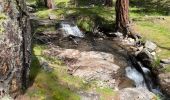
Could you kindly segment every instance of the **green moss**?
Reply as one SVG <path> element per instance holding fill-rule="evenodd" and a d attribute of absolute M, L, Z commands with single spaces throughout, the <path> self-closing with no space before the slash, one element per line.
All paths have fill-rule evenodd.
<path fill-rule="evenodd" d="M 33 51 L 34 55 L 37 56 L 42 56 L 42 51 L 47 48 L 45 45 L 42 45 L 34 44 Z"/>
<path fill-rule="evenodd" d="M 69 87 L 66 86 L 62 84 L 58 78 L 55 74 L 56 73 L 48 73 L 41 70 L 37 76 L 34 83 L 34 90 L 28 91 L 28 93 L 27 94 L 32 97 L 36 97 L 44 99 L 57 100 L 67 100 L 65 99 L 74 100 L 79 100 L 79 96 L 73 91 L 70 90 Z"/>
<path fill-rule="evenodd" d="M 170 65 L 166 65 L 164 69 L 165 72 L 170 72 Z"/>
<path fill-rule="evenodd" d="M 70 5 L 68 5 L 70 1 L 71 0 L 56 0 L 54 1 L 56 6 L 59 7 L 68 7 Z"/>
<path fill-rule="evenodd" d="M 40 9 L 42 10 L 38 9 L 40 10 L 36 12 L 36 16 L 41 19 L 49 18 L 48 17 L 48 13 L 49 15 L 50 10 L 46 9 Z"/>
<path fill-rule="evenodd" d="M 109 100 L 113 99 L 116 95 L 117 92 L 110 88 L 105 87 L 103 88 L 99 88 L 95 89 L 97 90 L 97 94 L 98 93 L 102 96 L 101 99 L 102 100 Z"/>
<path fill-rule="evenodd" d="M 91 19 L 90 17 L 83 17 L 81 18 L 77 21 L 77 25 L 80 27 L 82 27 L 80 28 L 86 31 L 92 31 L 95 25 L 95 24 Z"/>
<path fill-rule="evenodd" d="M 155 68 L 159 68 L 160 64 L 160 59 L 161 58 L 157 57 L 152 64 L 153 67 Z"/>
<path fill-rule="evenodd" d="M 56 27 L 54 26 L 38 26 L 34 31 L 34 33 L 42 32 L 47 31 L 56 31 Z"/>
<path fill-rule="evenodd" d="M 26 0 L 26 3 L 29 5 L 35 5 L 37 2 L 37 0 Z"/>

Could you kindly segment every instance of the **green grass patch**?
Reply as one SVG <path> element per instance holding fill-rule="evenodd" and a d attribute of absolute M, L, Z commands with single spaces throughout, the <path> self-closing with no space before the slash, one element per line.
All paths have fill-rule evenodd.
<path fill-rule="evenodd" d="M 57 63 L 56 62 L 60 62 L 56 60 L 54 61 L 55 60 L 51 58 L 49 59 L 48 57 L 48 59 L 42 55 L 42 51 L 47 47 L 39 45 L 34 45 L 33 51 L 34 53 L 33 61 L 32 62 L 30 72 L 30 77 L 31 81 L 34 81 L 33 85 L 30 90 L 27 91 L 27 95 L 31 97 L 31 98 L 36 97 L 40 98 L 42 100 L 46 99 L 51 100 L 79 100 L 80 98 L 77 94 L 75 89 L 79 87 L 81 80 L 77 78 L 69 76 L 67 73 L 66 66 L 63 66 Z M 54 67 L 54 71 L 52 72 L 47 72 L 43 71 L 40 67 L 41 67 L 39 61 L 42 57 L 43 58 L 50 62 L 53 62 L 52 66 Z M 73 84 L 74 81 L 77 85 Z M 75 87 L 72 89 L 70 88 Z"/>
<path fill-rule="evenodd" d="M 95 28 L 94 27 L 98 26 L 103 28 L 104 27 L 105 29 L 112 30 L 114 29 L 114 21 L 115 17 L 114 15 L 115 13 L 114 8 L 100 7 L 94 6 L 96 7 L 90 8 L 61 8 L 56 10 L 40 9 L 36 12 L 36 16 L 41 19 L 47 19 L 49 14 L 54 14 L 57 18 L 59 20 L 63 19 L 72 18 L 74 17 L 76 20 L 77 25 L 83 30 L 86 31 L 91 31 Z"/>
<path fill-rule="evenodd" d="M 102 98 L 101 96 L 101 100 L 109 100 L 113 99 L 116 95 L 116 91 L 114 91 L 114 90 L 110 88 L 105 87 L 103 88 L 98 88 L 96 89 L 97 93 L 101 94 Z"/>
<path fill-rule="evenodd" d="M 161 16 L 159 17 L 164 17 L 165 19 L 166 20 L 156 19 L 160 16 L 150 16 L 146 17 L 141 17 L 145 20 L 136 21 L 135 30 L 137 30 L 137 32 L 141 33 L 142 37 L 143 35 L 144 40 L 150 40 L 156 43 L 158 47 L 157 52 L 159 60 L 160 59 L 165 59 L 170 57 L 170 28 L 169 29 L 170 25 L 170 17 Z M 159 61 L 155 61 L 154 67 L 155 66 L 159 64 Z M 170 72 L 169 68 L 168 68 L 166 69 L 165 70 L 165 71 Z"/>
<path fill-rule="evenodd" d="M 165 58 L 170 57 L 170 36 L 169 32 L 170 34 L 170 28 L 169 30 L 170 25 L 165 23 L 166 24 L 164 24 L 157 22 L 156 23 L 148 21 L 138 21 L 140 22 L 136 22 L 137 26 L 137 29 L 142 35 L 146 40 L 150 40 L 154 42 L 158 45 L 160 53 L 159 51 L 158 54 L 160 57 L 161 58 Z"/>
<path fill-rule="evenodd" d="M 70 90 L 69 87 L 66 86 L 60 83 L 60 81 L 56 75 L 55 74 L 57 73 L 48 73 L 41 70 L 37 77 L 36 78 L 35 82 L 34 83 L 34 89 L 32 91 L 28 91 L 28 95 L 32 97 L 35 97 L 42 98 L 42 100 L 46 99 L 51 100 L 78 100 L 80 99 L 78 95 L 73 91 Z"/>
<path fill-rule="evenodd" d="M 166 65 L 166 67 L 164 69 L 165 72 L 170 72 L 170 65 Z"/>
<path fill-rule="evenodd" d="M 34 33 L 44 32 L 47 31 L 45 32 L 50 31 L 56 31 L 56 27 L 54 26 L 38 26 L 34 31 Z"/>
<path fill-rule="evenodd" d="M 61 8 L 66 7 L 68 7 L 70 2 L 70 0 L 54 0 L 56 6 Z"/>
<path fill-rule="evenodd" d="M 26 4 L 29 5 L 36 5 L 37 4 L 37 0 L 26 0 Z"/>
<path fill-rule="evenodd" d="M 97 80 L 92 81 L 88 82 L 79 77 L 73 76 L 68 74 L 67 70 L 67 66 L 60 60 L 57 58 L 46 56 L 42 54 L 43 50 L 47 49 L 48 48 L 44 45 L 41 45 L 35 44 L 33 48 L 34 55 L 33 60 L 31 66 L 30 73 L 30 77 L 31 81 L 33 81 L 32 87 L 29 87 L 31 88 L 27 90 L 26 95 L 30 97 L 31 98 L 39 98 L 42 100 L 46 99 L 51 100 L 80 100 L 80 96 L 78 95 L 78 91 L 95 91 L 101 95 L 101 99 L 104 100 L 108 100 L 114 97 L 115 95 L 115 91 L 112 89 L 106 87 L 102 88 L 99 88 L 97 85 Z M 40 64 L 39 59 L 43 59 L 50 63 L 49 64 L 54 70 L 51 72 L 46 72 L 41 69 L 41 65 Z"/>

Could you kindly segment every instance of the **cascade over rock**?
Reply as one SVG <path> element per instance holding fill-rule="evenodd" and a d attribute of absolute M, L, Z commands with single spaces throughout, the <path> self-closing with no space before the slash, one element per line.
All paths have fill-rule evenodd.
<path fill-rule="evenodd" d="M 28 83 L 29 68 L 31 60 L 31 32 L 29 19 L 25 2 L 25 0 L 0 0 L 0 12 L 2 17 L 0 17 L 0 99 L 6 95 L 9 95 L 13 97 L 17 96 L 21 91 L 21 90 L 25 89 Z"/>

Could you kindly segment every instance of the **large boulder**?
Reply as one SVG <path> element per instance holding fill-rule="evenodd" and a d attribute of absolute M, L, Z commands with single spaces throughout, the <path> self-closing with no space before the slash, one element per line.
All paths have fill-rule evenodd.
<path fill-rule="evenodd" d="M 146 41 L 145 44 L 145 48 L 146 48 L 151 52 L 155 51 L 157 47 L 158 46 L 154 43 L 150 41 Z"/>
<path fill-rule="evenodd" d="M 118 65 L 114 64 L 114 56 L 111 54 L 102 52 L 94 51 L 86 51 L 82 52 L 78 50 L 72 49 L 52 48 L 54 49 L 44 51 L 44 54 L 50 56 L 56 56 L 64 61 L 68 67 L 68 69 L 69 73 L 75 76 L 78 76 L 84 79 L 88 82 L 96 80 L 98 81 L 97 84 L 98 86 L 103 87 L 107 86 L 108 87 L 115 88 L 116 86 L 116 82 L 114 78 L 113 79 L 113 74 L 117 74 L 120 67 Z"/>
<path fill-rule="evenodd" d="M 0 99 L 6 95 L 10 94 L 10 96 L 15 96 L 21 92 L 21 90 L 25 89 L 28 84 L 29 68 L 31 60 L 31 33 L 29 19 L 25 2 L 25 0 L 0 0 L 1 12 L 0 16 L 4 15 L 2 16 L 4 17 L 0 17 Z"/>
<path fill-rule="evenodd" d="M 170 96 L 170 73 L 164 73 L 159 75 L 160 84 L 161 88 L 163 91 L 164 92 Z"/>
<path fill-rule="evenodd" d="M 123 89 L 118 92 L 116 97 L 115 100 L 156 100 L 156 96 L 151 92 L 144 88 L 126 88 L 124 89 Z"/>
<path fill-rule="evenodd" d="M 151 67 L 154 60 L 154 56 L 150 53 L 148 49 L 144 48 L 140 53 L 139 52 L 137 56 L 138 60 L 140 60 L 144 66 L 146 66 Z"/>
<path fill-rule="evenodd" d="M 159 62 L 166 64 L 170 64 L 170 58 L 166 59 L 161 59 L 161 61 Z"/>

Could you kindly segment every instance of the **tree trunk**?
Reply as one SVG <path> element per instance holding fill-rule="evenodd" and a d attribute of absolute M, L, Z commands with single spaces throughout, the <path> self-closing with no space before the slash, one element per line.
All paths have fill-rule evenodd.
<path fill-rule="evenodd" d="M 45 0 L 45 6 L 50 9 L 54 9 L 54 1 L 52 0 Z"/>
<path fill-rule="evenodd" d="M 0 99 L 9 94 L 14 97 L 17 95 L 24 89 L 28 86 L 29 73 L 29 69 L 31 61 L 31 33 L 29 17 L 28 17 L 26 5 L 25 0 L 1 0 L 0 2 L 0 6 L 3 7 L 0 13 L 4 15 L 5 17 L 1 19 L 0 24 L 0 29 L 2 29 L 0 32 L 0 81 Z"/>
<path fill-rule="evenodd" d="M 105 0 L 105 1 L 104 5 L 110 7 L 114 6 L 113 5 L 113 0 Z"/>
<path fill-rule="evenodd" d="M 115 30 L 119 32 L 121 32 L 125 35 L 124 36 L 128 34 L 129 34 L 129 0 L 117 0 L 116 3 L 116 8 L 115 6 L 116 12 L 116 25 Z"/>

